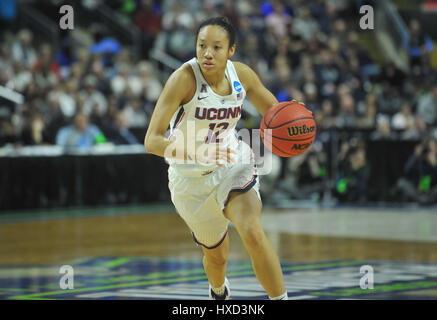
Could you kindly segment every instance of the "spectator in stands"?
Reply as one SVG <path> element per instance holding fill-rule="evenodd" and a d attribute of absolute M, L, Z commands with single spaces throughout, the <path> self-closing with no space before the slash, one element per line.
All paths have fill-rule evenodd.
<path fill-rule="evenodd" d="M 326 99 L 322 101 L 321 108 L 322 109 L 314 111 L 316 122 L 320 128 L 327 129 L 334 128 L 336 123 L 336 118 L 334 114 L 333 104 L 332 100 Z"/>
<path fill-rule="evenodd" d="M 0 108 L 0 147 L 4 146 L 5 144 L 14 143 L 17 141 L 14 125 L 12 123 L 10 114 L 7 110 L 9 109 L 1 107 Z"/>
<path fill-rule="evenodd" d="M 426 137 L 415 147 L 414 154 L 411 155 L 406 164 L 404 170 L 404 176 L 399 179 L 395 188 L 391 191 L 391 195 L 397 197 L 404 201 L 412 201 L 424 204 L 437 203 L 437 140 L 427 137 Z"/>
<path fill-rule="evenodd" d="M 356 203 L 363 202 L 367 199 L 368 191 L 368 186 L 371 167 L 366 161 L 366 152 L 364 146 L 353 146 L 347 148 L 346 156 L 340 165 L 338 179 L 337 177 L 336 195 L 341 202 L 354 202 Z"/>
<path fill-rule="evenodd" d="M 340 107 L 339 113 L 338 113 L 336 125 L 341 128 L 352 128 L 356 127 L 358 119 L 356 113 L 355 106 L 355 102 L 353 98 L 350 94 L 343 94 L 345 95 L 340 95 L 339 99 Z"/>
<path fill-rule="evenodd" d="M 402 102 L 402 99 L 400 95 L 398 90 L 390 84 L 386 83 L 381 86 L 382 89 L 378 92 L 378 106 L 379 110 L 378 111 L 384 114 L 391 116 L 399 110 Z"/>
<path fill-rule="evenodd" d="M 273 6 L 273 11 L 266 16 L 265 21 L 267 27 L 271 27 L 277 37 L 281 38 L 287 35 L 289 27 L 291 22 L 291 18 L 288 12 L 286 12 L 284 6 L 278 1 L 274 1 Z"/>
<path fill-rule="evenodd" d="M 413 74 L 419 75 L 425 60 L 429 58 L 430 54 L 433 50 L 433 45 L 432 41 L 428 35 L 424 33 L 421 26 L 419 21 L 415 19 L 412 19 L 409 24 L 410 34 L 409 50 L 410 64 L 412 68 Z"/>
<path fill-rule="evenodd" d="M 60 67 L 60 74 L 62 78 L 64 78 L 69 77 L 71 65 L 77 61 L 77 57 L 76 56 L 72 38 L 68 36 L 62 40 L 58 53 L 56 55 L 56 60 Z"/>
<path fill-rule="evenodd" d="M 332 21 L 332 31 L 331 35 L 332 39 L 336 39 L 336 41 L 338 41 L 342 47 L 347 43 L 349 35 L 349 33 L 345 19 L 341 18 L 338 18 L 334 20 L 336 21 Z"/>
<path fill-rule="evenodd" d="M 124 108 L 124 116 L 126 117 L 126 121 L 128 125 L 128 128 L 141 128 L 146 130 L 148 123 L 148 116 L 145 111 L 145 109 L 139 99 L 132 98 Z"/>
<path fill-rule="evenodd" d="M 405 84 L 406 75 L 403 71 L 396 67 L 396 65 L 392 62 L 388 62 L 382 66 L 381 74 L 380 75 L 378 81 L 384 84 L 385 87 L 393 86 L 395 90 L 402 90 L 403 88 L 404 82 Z"/>
<path fill-rule="evenodd" d="M 320 146 L 322 145 L 315 143 L 309 151 L 302 154 L 292 167 L 296 178 L 296 188 L 291 196 L 295 199 L 312 199 L 317 201 L 321 199 L 327 186 L 327 155 Z"/>
<path fill-rule="evenodd" d="M 100 117 L 104 115 L 107 111 L 107 101 L 105 96 L 101 92 L 97 90 L 97 77 L 92 74 L 88 74 L 84 80 L 84 85 L 85 87 L 79 94 L 83 100 L 83 106 L 80 111 L 84 112 L 88 116 L 94 115 L 92 116 Z"/>
<path fill-rule="evenodd" d="M 47 97 L 44 108 L 41 110 L 39 110 L 43 115 L 46 124 L 46 128 L 48 137 L 49 144 L 56 144 L 56 136 L 60 128 L 66 126 L 70 121 L 69 119 L 73 117 L 74 113 L 69 117 L 64 114 L 60 103 L 57 94 L 50 93 L 45 97 Z"/>
<path fill-rule="evenodd" d="M 360 128 L 367 129 L 373 129 L 375 128 L 375 124 L 377 111 L 378 110 L 376 97 L 374 94 L 370 93 L 366 95 L 365 100 L 360 104 L 364 104 L 364 114 L 362 114 L 359 118 L 357 122 L 357 126 Z"/>
<path fill-rule="evenodd" d="M 42 114 L 36 112 L 32 114 L 29 122 L 26 127 L 23 131 L 21 137 L 21 142 L 25 145 L 44 145 L 50 143 L 48 133 L 44 121 Z"/>
<path fill-rule="evenodd" d="M 341 80 L 341 71 L 339 66 L 336 60 L 336 58 L 328 48 L 323 48 L 320 53 L 320 62 L 315 65 L 314 68 L 315 73 L 320 86 L 322 86 L 327 83 L 339 84 Z"/>
<path fill-rule="evenodd" d="M 416 116 L 415 119 L 414 123 L 410 124 L 410 126 L 407 126 L 406 131 L 402 132 L 400 138 L 403 140 L 419 140 L 423 137 L 429 134 L 428 129 L 428 127 L 425 118 L 421 116 Z"/>
<path fill-rule="evenodd" d="M 112 92 L 118 97 L 123 98 L 130 96 L 139 96 L 141 92 L 142 88 L 142 84 L 141 80 L 137 75 L 132 72 L 132 65 L 125 63 L 118 66 L 118 72 L 112 79 L 110 84 Z"/>
<path fill-rule="evenodd" d="M 392 128 L 396 130 L 401 130 L 403 131 L 414 126 L 415 122 L 415 120 L 410 103 L 408 101 L 404 101 L 401 106 L 401 108 L 398 112 L 393 115 L 391 123 L 392 123 Z"/>
<path fill-rule="evenodd" d="M 154 6 L 154 0 L 142 0 L 133 17 L 133 22 L 139 29 L 142 33 L 142 53 L 145 58 L 148 58 L 150 50 L 154 45 L 155 40 L 157 36 L 162 30 L 161 23 L 161 15 L 158 11 Z"/>
<path fill-rule="evenodd" d="M 318 23 L 318 27 L 323 33 L 328 34 L 329 34 L 331 28 L 327 10 L 327 6 L 326 1 L 322 0 L 314 0 L 309 6 L 309 8 L 312 16 Z"/>
<path fill-rule="evenodd" d="M 67 150 L 71 148 L 73 149 L 78 148 L 82 150 L 86 150 L 96 144 L 107 141 L 106 139 L 98 127 L 94 125 L 89 123 L 89 119 L 87 115 L 82 112 L 78 112 L 74 118 L 74 123 L 65 127 L 61 128 L 57 134 L 56 139 L 56 143 L 57 145 L 65 147 Z"/>
<path fill-rule="evenodd" d="M 302 7 L 299 11 L 299 15 L 293 22 L 293 33 L 300 35 L 304 41 L 309 42 L 319 33 L 320 27 L 316 20 L 312 17 L 311 12 L 308 8 Z"/>
<path fill-rule="evenodd" d="M 11 49 L 9 45 L 5 43 L 3 43 L 0 48 L 0 71 L 1 73 L 5 73 L 5 77 L 6 75 L 8 79 L 13 75 L 14 70 L 12 64 L 12 56 Z M 7 81 L 2 81 L 0 78 L 0 85 L 6 85 Z"/>
<path fill-rule="evenodd" d="M 419 98 L 417 110 L 417 115 L 422 117 L 426 119 L 427 124 L 431 126 L 437 124 L 437 84 L 434 84 L 431 91 L 423 95 Z"/>
<path fill-rule="evenodd" d="M 109 76 L 106 75 L 106 70 L 102 60 L 97 58 L 97 55 L 96 58 L 91 64 L 91 73 L 96 76 L 97 82 L 96 89 L 104 95 L 105 97 L 111 94 L 110 82 L 109 81 Z"/>
<path fill-rule="evenodd" d="M 40 85 L 42 81 L 46 82 L 41 86 L 45 87 L 56 84 L 57 81 L 60 80 L 60 75 L 59 66 L 54 57 L 53 54 L 51 45 L 47 44 L 43 44 L 40 49 L 36 62 L 34 66 L 34 71 L 41 75 Z"/>
<path fill-rule="evenodd" d="M 195 55 L 195 39 L 193 36 L 193 29 L 195 26 L 195 21 L 193 16 L 177 1 L 175 1 L 170 10 L 164 13 L 162 23 L 164 29 L 166 33 L 166 47 L 170 55 L 181 61 L 186 61 L 194 55 Z"/>
<path fill-rule="evenodd" d="M 382 114 L 378 114 L 376 118 L 376 130 L 371 133 L 370 138 L 373 140 L 393 140 L 397 138 L 397 137 L 396 133 L 391 130 L 390 117 L 386 115 Z"/>
<path fill-rule="evenodd" d="M 37 60 L 37 55 L 35 50 L 32 44 L 33 39 L 33 35 L 31 31 L 27 29 L 22 29 L 18 34 L 18 40 L 12 46 L 12 55 L 14 62 L 22 64 L 26 67 L 32 68 L 35 64 Z"/>
<path fill-rule="evenodd" d="M 14 62 L 13 65 L 14 70 L 11 79 L 10 85 L 11 89 L 15 90 L 19 92 L 23 92 L 28 85 L 33 81 L 33 76 L 31 67 L 29 67 L 22 63 L 18 62 Z"/>
<path fill-rule="evenodd" d="M 127 121 L 125 111 L 122 110 L 117 113 L 112 127 L 108 135 L 107 140 L 117 145 L 135 144 L 139 143 L 135 136 L 128 129 L 129 125 Z"/>
<path fill-rule="evenodd" d="M 94 42 L 90 48 L 90 53 L 94 55 L 94 61 L 98 61 L 102 63 L 106 66 L 112 65 L 112 59 L 114 55 L 118 53 L 121 49 L 121 44 L 115 39 L 107 35 L 106 28 L 97 24 L 95 24 L 93 32 Z"/>
<path fill-rule="evenodd" d="M 140 61 L 137 65 L 137 69 L 139 73 L 139 80 L 141 84 L 141 90 L 139 94 L 140 98 L 145 102 L 149 102 L 154 104 L 157 100 L 162 90 L 162 86 L 161 82 L 157 79 L 154 68 L 149 62 L 145 61 Z"/>

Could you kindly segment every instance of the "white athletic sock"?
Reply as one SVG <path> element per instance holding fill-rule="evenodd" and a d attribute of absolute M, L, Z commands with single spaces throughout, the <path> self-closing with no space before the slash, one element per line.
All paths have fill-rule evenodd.
<path fill-rule="evenodd" d="M 270 300 L 288 300 L 288 293 L 286 292 L 281 295 L 276 297 L 271 298 L 273 297 L 269 297 Z"/>
<path fill-rule="evenodd" d="M 223 295 L 225 292 L 225 283 L 223 283 L 223 285 L 217 288 L 215 288 L 211 286 L 214 293 L 219 296 L 223 296 Z"/>

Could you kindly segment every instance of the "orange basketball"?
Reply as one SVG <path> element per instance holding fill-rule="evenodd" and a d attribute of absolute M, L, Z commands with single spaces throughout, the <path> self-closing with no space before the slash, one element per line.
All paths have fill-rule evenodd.
<path fill-rule="evenodd" d="M 260 126 L 260 133 L 263 143 L 274 153 L 282 157 L 292 157 L 301 154 L 310 148 L 316 136 L 316 124 L 312 113 L 306 108 L 304 104 L 297 102 L 293 100 L 276 104 L 276 105 L 269 109 L 262 119 Z M 271 129 L 271 133 L 263 131 L 267 129 Z"/>

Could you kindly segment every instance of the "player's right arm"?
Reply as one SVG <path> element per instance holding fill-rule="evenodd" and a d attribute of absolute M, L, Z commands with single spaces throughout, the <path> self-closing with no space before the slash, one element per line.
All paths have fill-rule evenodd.
<path fill-rule="evenodd" d="M 165 135 L 172 117 L 181 105 L 187 103 L 194 96 L 196 89 L 196 85 L 194 75 L 190 71 L 188 66 L 182 66 L 171 75 L 167 81 L 155 106 L 144 141 L 144 145 L 147 152 L 163 157 L 169 155 L 165 153 L 173 142 L 167 139 Z M 183 143 L 175 148 L 173 146 L 172 158 L 179 158 L 180 160 L 188 160 L 187 156 Z M 183 159 L 181 158 L 183 154 Z"/>

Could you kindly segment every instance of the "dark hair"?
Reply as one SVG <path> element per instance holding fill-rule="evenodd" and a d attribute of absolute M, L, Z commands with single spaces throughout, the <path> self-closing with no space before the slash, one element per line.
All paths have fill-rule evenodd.
<path fill-rule="evenodd" d="M 201 23 L 198 28 L 196 34 L 196 42 L 201 29 L 206 26 L 211 25 L 216 25 L 222 27 L 227 32 L 229 41 L 229 48 L 233 46 L 236 42 L 236 32 L 235 28 L 228 19 L 228 18 L 223 16 L 219 16 L 217 17 L 213 17 L 206 20 Z"/>

